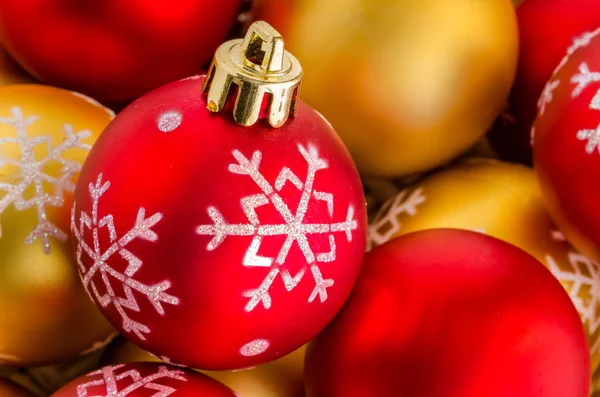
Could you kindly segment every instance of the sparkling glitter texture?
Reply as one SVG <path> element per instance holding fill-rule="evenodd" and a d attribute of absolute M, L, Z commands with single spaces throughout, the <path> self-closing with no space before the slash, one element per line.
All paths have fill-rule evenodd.
<path fill-rule="evenodd" d="M 269 348 L 270 344 L 267 340 L 263 339 L 257 339 L 246 344 L 240 349 L 240 353 L 244 356 L 256 356 L 261 354 L 265 352 Z"/>
<path fill-rule="evenodd" d="M 139 209 L 134 227 L 122 236 L 118 237 L 113 221 L 113 216 L 109 214 L 99 219 L 98 210 L 100 198 L 110 188 L 110 182 L 102 183 L 102 174 L 99 174 L 95 185 L 89 184 L 89 191 L 93 202 L 92 217 L 82 210 L 79 219 L 79 226 L 77 226 L 75 211 L 76 205 L 73 206 L 71 222 L 72 231 L 77 241 L 77 261 L 84 286 L 90 296 L 94 295 L 101 306 L 105 307 L 112 304 L 122 318 L 124 331 L 133 333 L 142 340 L 146 339 L 144 334 L 152 332 L 147 326 L 131 319 L 125 310 L 141 311 L 133 291 L 145 295 L 158 313 L 164 316 L 165 312 L 162 303 L 174 305 L 179 304 L 179 299 L 165 292 L 172 286 L 170 282 L 166 280 L 151 286 L 146 285 L 134 279 L 134 275 L 143 265 L 142 261 L 125 247 L 132 241 L 138 239 L 154 242 L 158 241 L 158 235 L 150 229 L 162 219 L 162 213 L 156 213 L 147 219 L 143 207 Z M 126 270 L 122 273 L 113 269 L 109 264 L 110 260 L 117 260 L 113 255 L 117 252 L 128 264 Z M 99 241 L 99 234 L 103 227 L 108 229 L 111 245 L 103 252 Z M 122 285 L 126 297 L 117 297 L 110 280 L 115 280 Z M 90 269 L 86 269 L 82 261 L 83 252 L 93 260 L 94 264 Z M 93 246 L 88 245 L 83 237 L 86 229 L 92 231 L 93 241 Z M 95 284 L 100 277 L 107 291 L 105 295 L 100 294 Z"/>
<path fill-rule="evenodd" d="M 598 153 L 600 153 L 600 125 L 595 129 L 587 129 L 581 130 L 577 132 L 577 138 L 580 140 L 587 141 L 586 147 L 585 149 L 588 154 L 593 154 L 598 148 Z"/>
<path fill-rule="evenodd" d="M 160 131 L 165 132 L 170 132 L 174 130 L 180 126 L 182 122 L 183 118 L 182 114 L 177 111 L 171 111 L 165 113 L 160 116 L 158 120 L 157 125 Z"/>
<path fill-rule="evenodd" d="M 0 171 L 6 166 L 16 166 L 20 172 L 15 178 L 16 182 L 0 182 L 0 215 L 12 204 L 19 211 L 35 208 L 37 212 L 38 223 L 32 231 L 26 238 L 25 243 L 30 244 L 37 240 L 41 241 L 44 252 L 48 255 L 51 251 L 50 236 L 60 241 L 66 241 L 68 235 L 47 218 L 47 207 L 62 207 L 64 203 L 64 191 L 73 192 L 75 188 L 73 177 L 81 170 L 81 163 L 66 160 L 61 156 L 70 149 L 79 149 L 90 150 L 90 145 L 82 144 L 82 140 L 91 136 L 91 132 L 86 130 L 75 133 L 71 125 L 64 124 L 65 140 L 57 146 L 53 148 L 51 135 L 44 135 L 29 137 L 27 128 L 40 119 L 36 116 L 31 116 L 24 118 L 22 111 L 19 107 L 13 107 L 11 111 L 11 118 L 0 117 L 0 124 L 8 125 L 14 128 L 16 136 L 0 138 Z M 9 158 L 3 155 L 2 147 L 6 144 L 15 144 L 20 147 L 21 159 L 16 159 Z M 45 169 L 48 164 L 57 161 L 60 165 L 60 175 L 55 177 L 46 173 Z M 41 159 L 36 158 L 34 148 L 39 145 L 45 145 L 48 153 Z M 35 190 L 32 198 L 25 198 L 25 191 L 31 187 Z M 42 184 L 49 184 L 53 187 L 51 193 L 45 191 Z"/>
<path fill-rule="evenodd" d="M 329 215 L 333 217 L 334 200 L 333 195 L 313 190 L 313 184 L 317 172 L 328 168 L 327 160 L 320 158 L 316 147 L 311 145 L 306 148 L 299 144 L 298 149 L 309 166 L 304 184 L 289 167 L 283 167 L 277 177 L 275 182 L 272 186 L 259 171 L 262 155 L 261 151 L 255 151 L 250 160 L 237 150 L 232 151 L 237 163 L 229 165 L 229 171 L 234 174 L 249 176 L 263 192 L 244 197 L 240 201 L 241 207 L 249 223 L 245 224 L 228 224 L 217 208 L 212 206 L 208 208 L 208 213 L 213 222 L 213 225 L 202 225 L 197 228 L 198 235 L 214 236 L 206 246 L 209 251 L 217 249 L 227 236 L 254 236 L 243 258 L 243 266 L 270 268 L 259 288 L 242 293 L 249 299 L 244 311 L 251 312 L 260 302 L 265 309 L 269 309 L 272 303 L 269 291 L 277 276 L 280 275 L 287 291 L 294 289 L 303 278 L 308 268 L 316 284 L 307 302 L 313 302 L 318 295 L 322 303 L 327 299 L 327 288 L 333 286 L 334 279 L 323 279 L 319 264 L 333 261 L 336 257 L 336 246 L 334 233 L 345 233 L 347 240 L 352 241 L 352 232 L 357 229 L 357 222 L 354 217 L 354 207 L 350 204 L 348 208 L 346 220 L 339 223 L 305 224 L 304 220 L 311 198 L 326 202 Z M 277 256 L 273 258 L 257 255 L 264 237 L 278 235 L 287 236 Z M 306 265 L 293 277 L 285 266 L 289 251 L 295 241 L 305 257 Z M 255 208 L 271 203 L 283 218 L 286 223 L 261 225 Z M 288 182 L 303 193 L 295 215 L 278 193 Z M 315 254 L 309 244 L 307 237 L 310 233 L 327 235 L 330 251 Z"/>
<path fill-rule="evenodd" d="M 126 365 L 115 365 L 117 366 L 106 367 L 91 373 L 87 377 L 94 377 L 102 374 L 102 378 L 82 384 L 77 387 L 77 391 L 78 397 L 124 397 L 139 389 L 144 388 L 155 392 L 151 397 L 166 397 L 175 393 L 177 389 L 169 386 L 165 386 L 155 382 L 155 381 L 166 378 L 187 382 L 184 371 L 176 370 L 170 370 L 164 366 L 159 367 L 158 372 L 143 378 L 137 370 L 122 370 Z M 106 395 L 88 394 L 88 389 L 99 386 L 105 386 L 106 390 Z M 117 382 L 129 379 L 134 382 L 120 391 Z"/>
<path fill-rule="evenodd" d="M 404 214 L 411 216 L 415 216 L 418 211 L 418 206 L 425 202 L 426 198 L 423 194 L 423 188 L 418 188 L 411 192 L 407 189 L 400 192 L 395 197 L 384 204 L 368 229 L 367 252 L 376 246 L 384 244 L 394 237 L 401 229 L 401 224 L 399 221 L 399 217 Z"/>
<path fill-rule="evenodd" d="M 600 265 L 594 261 L 577 252 L 569 252 L 568 256 L 571 269 L 566 270 L 560 267 L 552 256 L 548 255 L 544 258 L 549 269 L 556 278 L 562 283 L 568 286 L 567 291 L 582 320 L 588 332 L 592 337 L 590 341 L 590 351 L 593 357 L 600 349 L 600 335 L 595 335 L 600 326 Z"/>
<path fill-rule="evenodd" d="M 575 98 L 581 94 L 589 85 L 593 83 L 600 82 L 600 72 L 591 72 L 588 65 L 584 61 L 579 67 L 579 73 L 573 76 L 571 80 L 572 83 L 577 85 L 572 93 L 572 97 Z M 592 99 L 589 108 L 593 110 L 600 110 L 600 89 L 598 89 L 595 95 Z"/>
<path fill-rule="evenodd" d="M 572 97 L 578 97 L 587 87 L 591 83 L 600 81 L 600 73 L 596 72 L 591 72 L 588 65 L 585 62 L 579 65 L 579 73 L 575 75 L 571 78 L 571 83 L 577 84 L 572 93 Z"/>
<path fill-rule="evenodd" d="M 552 103 L 554 91 L 560 84 L 560 80 L 555 80 L 553 81 L 549 81 L 546 85 L 538 101 L 537 105 L 539 109 L 540 114 L 543 115 L 548 104 Z"/>

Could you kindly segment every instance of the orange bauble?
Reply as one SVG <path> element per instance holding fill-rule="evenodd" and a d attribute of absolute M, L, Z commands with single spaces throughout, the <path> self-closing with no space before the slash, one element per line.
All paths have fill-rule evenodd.
<path fill-rule="evenodd" d="M 269 22 L 282 34 L 290 51 L 300 60 L 305 71 L 302 93 L 304 100 L 320 111 L 333 125 L 350 150 L 362 174 L 370 176 L 402 176 L 420 172 L 436 167 L 466 151 L 482 137 L 505 105 L 515 74 L 517 62 L 518 33 L 514 6 L 510 0 L 456 0 L 450 1 L 428 0 L 359 0 L 350 2 L 341 0 L 259 0 L 255 7 L 255 18 Z"/>
<path fill-rule="evenodd" d="M 36 85 L 11 85 L 0 88 L 0 339 L 0 363 L 14 365 L 29 365 L 48 364 L 68 359 L 98 348 L 107 342 L 114 331 L 86 295 L 77 274 L 77 265 L 71 250 L 69 238 L 69 223 L 73 191 L 80 168 L 92 144 L 113 117 L 113 113 L 90 99 L 79 94 L 51 87 Z"/>

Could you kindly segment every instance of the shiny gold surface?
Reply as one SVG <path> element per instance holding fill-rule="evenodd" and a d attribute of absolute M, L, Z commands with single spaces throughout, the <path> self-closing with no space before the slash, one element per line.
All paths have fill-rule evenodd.
<path fill-rule="evenodd" d="M 600 294 L 597 284 L 600 280 L 600 266 L 577 252 L 558 231 L 544 207 L 540 189 L 534 171 L 528 167 L 489 159 L 474 159 L 434 174 L 416 183 L 385 204 L 371 224 L 369 231 L 369 245 L 375 246 L 395 237 L 415 231 L 436 228 L 457 228 L 481 232 L 508 242 L 526 251 L 546 265 L 563 285 L 575 303 L 582 317 L 591 347 L 593 370 L 600 364 Z"/>
<path fill-rule="evenodd" d="M 48 364 L 74 357 L 84 352 L 101 346 L 114 331 L 85 293 L 79 279 L 70 241 L 63 242 L 50 237 L 51 254 L 46 254 L 39 239 L 30 244 L 25 243 L 27 237 L 39 222 L 36 206 L 19 210 L 12 203 L 0 215 L 1 234 L 0 241 L 0 363 L 15 365 L 38 364 Z M 65 140 L 65 124 L 71 125 L 75 133 L 87 129 L 92 135 L 83 141 L 91 145 L 112 118 L 111 112 L 83 96 L 60 89 L 37 85 L 13 85 L 0 88 L 0 117 L 12 118 L 11 108 L 20 108 L 24 118 L 36 115 L 39 119 L 26 128 L 28 137 L 49 136 L 54 148 Z M 0 181 L 14 186 L 22 180 L 22 169 L 9 162 L 22 159 L 22 148 L 14 142 L 0 143 L 0 156 L 11 161 L 4 164 L 0 163 Z M 47 219 L 69 235 L 72 192 L 64 192 L 64 204 L 59 207 L 46 206 Z M 62 157 L 68 160 L 82 163 L 87 155 L 88 150 L 72 148 L 66 151 Z M 61 173 L 62 163 L 50 160 L 43 168 L 43 172 L 58 177 Z M 35 160 L 40 161 L 49 154 L 48 144 L 39 143 L 34 146 Z M 0 138 L 14 138 L 17 131 L 10 125 L 0 123 Z M 46 194 L 53 195 L 55 184 L 45 182 L 42 186 Z M 32 198 L 36 188 L 31 184 L 24 193 L 24 197 Z M 0 199 L 6 196 L 6 190 L 0 189 Z"/>
<path fill-rule="evenodd" d="M 255 8 L 255 18 L 269 22 L 284 36 L 288 50 L 298 58 L 305 72 L 300 96 L 328 119 L 349 148 L 362 174 L 370 176 L 402 176 L 425 171 L 441 164 L 466 151 L 481 138 L 503 108 L 515 75 L 518 51 L 518 34 L 514 7 L 511 0 L 402 0 L 259 0 Z"/>
<path fill-rule="evenodd" d="M 237 39 L 226 42 L 217 49 L 203 86 L 203 91 L 208 93 L 208 111 L 218 112 L 224 109 L 233 83 L 239 87 L 233 112 L 234 120 L 245 127 L 257 123 L 266 95 L 270 95 L 269 113 L 268 118 L 270 125 L 274 127 L 281 127 L 294 112 L 298 101 L 298 90 L 302 77 L 302 69 L 296 58 L 285 50 L 282 36 L 266 22 L 258 21 L 251 25 L 244 39 Z"/>
<path fill-rule="evenodd" d="M 199 371 L 208 375 L 226 385 L 243 397 L 304 397 L 303 370 L 305 348 L 303 347 L 296 351 L 275 361 L 255 367 L 251 369 L 232 371 Z M 131 343 L 122 339 L 108 348 L 104 360 L 104 365 L 144 361 L 159 361 L 158 359 Z"/>

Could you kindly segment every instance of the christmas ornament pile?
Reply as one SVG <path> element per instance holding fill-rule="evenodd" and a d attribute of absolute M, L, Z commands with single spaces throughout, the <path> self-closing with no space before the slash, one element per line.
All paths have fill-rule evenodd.
<path fill-rule="evenodd" d="M 600 176 L 600 8 L 586 1 L 540 0 L 491 0 L 475 4 L 470 0 L 368 1 L 254 0 L 142 2 L 93 1 L 83 4 L 38 0 L 22 3 L 0 0 L 0 325 L 0 395 L 10 397 L 206 396 L 279 397 L 395 396 L 590 397 L 600 383 L 600 212 L 595 204 L 595 178 Z M 573 15 L 566 25 L 548 32 L 543 22 Z M 551 46 L 536 47 L 543 35 L 550 35 Z"/>

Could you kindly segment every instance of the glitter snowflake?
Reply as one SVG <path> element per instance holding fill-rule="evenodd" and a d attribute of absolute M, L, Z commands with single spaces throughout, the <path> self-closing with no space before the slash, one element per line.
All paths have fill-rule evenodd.
<path fill-rule="evenodd" d="M 600 32 L 600 28 L 599 28 L 591 32 L 586 32 L 581 35 L 574 38 L 571 46 L 568 48 L 567 52 L 570 56 L 576 51 L 581 48 L 586 47 L 590 44 L 592 39 L 596 37 Z"/>
<path fill-rule="evenodd" d="M 560 80 L 554 80 L 548 82 L 545 86 L 540 97 L 539 97 L 537 105 L 539 109 L 541 115 L 543 115 L 548 104 L 552 103 L 554 92 L 560 84 Z"/>
<path fill-rule="evenodd" d="M 216 249 L 229 236 L 254 236 L 243 258 L 243 266 L 269 268 L 270 270 L 258 288 L 244 292 L 244 296 L 250 299 L 244 309 L 250 313 L 260 302 L 267 310 L 272 306 L 269 291 L 277 275 L 281 276 L 287 291 L 294 289 L 302 279 L 308 267 L 311 272 L 316 286 L 307 300 L 312 303 L 318 295 L 322 303 L 327 299 L 327 289 L 334 284 L 334 279 L 324 279 L 318 263 L 325 263 L 334 261 L 336 257 L 335 233 L 345 233 L 347 240 L 352 241 L 352 232 L 357 229 L 357 222 L 354 218 L 354 208 L 349 204 L 346 220 L 338 223 L 304 224 L 304 218 L 308 210 L 311 198 L 323 201 L 327 204 L 329 216 L 333 218 L 334 198 L 331 193 L 320 192 L 313 189 L 316 172 L 328 168 L 327 161 L 319 157 L 317 149 L 311 145 L 306 148 L 299 144 L 298 149 L 309 166 L 304 184 L 289 167 L 283 167 L 273 186 L 259 171 L 262 155 L 260 151 L 254 151 L 251 160 L 235 149 L 232 154 L 238 163 L 229 165 L 229 171 L 234 174 L 248 175 L 263 192 L 241 198 L 241 206 L 249 223 L 245 224 L 229 224 L 215 206 L 208 207 L 208 213 L 214 224 L 210 225 L 202 225 L 197 228 L 198 235 L 214 236 L 206 247 L 210 251 Z M 284 265 L 294 241 L 298 244 L 308 264 L 293 277 Z M 278 235 L 287 236 L 276 258 L 263 257 L 258 254 L 263 238 Z M 286 221 L 282 224 L 261 224 L 256 212 L 256 207 L 271 204 Z M 302 192 L 300 202 L 294 215 L 288 205 L 278 193 L 289 182 Z M 312 234 L 328 234 L 329 252 L 315 254 L 306 237 Z"/>
<path fill-rule="evenodd" d="M 592 83 L 600 81 L 600 72 L 591 72 L 587 63 L 584 62 L 579 65 L 579 73 L 575 75 L 571 78 L 571 83 L 577 84 L 572 93 L 572 97 L 574 98 L 578 96 Z"/>
<path fill-rule="evenodd" d="M 166 397 L 176 392 L 176 388 L 155 382 L 161 379 L 171 379 L 186 382 L 187 380 L 183 371 L 177 370 L 170 370 L 164 366 L 160 366 L 157 373 L 144 377 L 143 378 L 137 370 L 125 370 L 121 371 L 126 365 L 117 365 L 103 368 L 87 375 L 89 377 L 101 375 L 102 379 L 95 380 L 82 384 L 77 387 L 77 393 L 78 397 L 124 397 L 129 395 L 140 388 L 156 391 L 151 397 Z M 105 394 L 96 394 L 92 395 L 88 394 L 88 389 L 105 386 Z M 133 382 L 121 390 L 117 382 L 129 379 Z"/>
<path fill-rule="evenodd" d="M 586 147 L 585 149 L 588 154 L 593 154 L 597 148 L 600 154 L 600 125 L 595 129 L 585 129 L 577 131 L 577 138 L 583 141 L 587 141 Z"/>
<path fill-rule="evenodd" d="M 64 191 L 73 192 L 75 187 L 73 178 L 81 169 L 81 163 L 67 160 L 62 157 L 69 149 L 79 149 L 90 150 L 90 146 L 80 141 L 91 136 L 91 131 L 85 130 L 75 133 L 73 127 L 68 124 L 64 124 L 65 140 L 57 146 L 53 146 L 51 135 L 41 135 L 30 137 L 26 129 L 40 119 L 36 116 L 24 117 L 22 111 L 19 107 L 13 107 L 11 111 L 11 118 L 0 117 L 0 125 L 7 125 L 13 127 L 16 136 L 0 138 L 0 150 L 6 144 L 16 144 L 20 149 L 20 159 L 9 158 L 0 152 L 0 170 L 5 166 L 17 167 L 20 172 L 16 176 L 15 181 L 0 181 L 0 215 L 12 204 L 19 211 L 35 208 L 37 212 L 38 223 L 26 238 L 25 243 L 30 244 L 39 239 L 42 244 L 44 252 L 48 255 L 51 251 L 50 236 L 60 241 L 66 241 L 67 234 L 47 218 L 47 207 L 62 207 L 64 203 Z M 60 176 L 54 176 L 47 173 L 47 166 L 57 162 L 60 166 Z M 41 158 L 36 158 L 35 150 L 40 144 L 45 146 L 46 154 Z M 47 193 L 44 188 L 44 184 L 52 186 L 52 193 Z M 27 192 L 32 189 L 33 195 Z"/>
<path fill-rule="evenodd" d="M 402 229 L 398 217 L 404 214 L 414 217 L 417 213 L 417 207 L 425 201 L 422 188 L 417 188 L 409 194 L 409 189 L 402 190 L 396 197 L 384 204 L 375 218 L 369 227 L 368 234 L 367 251 L 388 241 Z"/>
<path fill-rule="evenodd" d="M 112 304 L 120 315 L 123 322 L 123 329 L 127 332 L 134 332 L 140 339 L 145 340 L 144 333 L 149 333 L 150 329 L 145 325 L 131 319 L 125 310 L 141 311 L 133 291 L 145 295 L 154 308 L 159 314 L 164 315 L 163 303 L 175 305 L 179 303 L 179 299 L 164 292 L 171 287 L 171 283 L 165 280 L 153 286 L 146 285 L 134 279 L 134 275 L 142 266 L 142 261 L 127 249 L 128 244 L 137 239 L 155 242 L 158 238 L 157 234 L 150 229 L 162 219 L 162 214 L 158 212 L 146 219 L 144 207 L 139 209 L 134 226 L 122 236 L 118 237 L 113 221 L 113 215 L 107 215 L 100 219 L 98 215 L 98 208 L 101 197 L 110 187 L 110 182 L 102 182 L 102 174 L 100 174 L 95 184 L 89 184 L 89 190 L 93 205 L 91 218 L 86 212 L 82 211 L 79 219 L 79 228 L 76 224 L 75 206 L 73 207 L 71 223 L 72 232 L 77 241 L 77 261 L 79 265 L 84 286 L 89 295 L 94 295 L 101 306 L 105 307 Z M 129 264 L 124 272 L 120 272 L 111 267 L 107 262 L 116 252 Z M 99 236 L 101 229 L 107 227 L 111 245 L 103 251 L 100 245 Z M 101 294 L 96 287 L 94 280 L 98 272 L 106 289 L 106 294 Z M 122 287 L 125 297 L 118 297 L 110 280 L 115 278 Z M 94 264 L 88 269 L 83 265 L 82 256 L 84 252 L 93 260 Z M 93 240 L 93 246 L 88 245 L 84 239 L 84 233 L 86 228 L 92 232 Z"/>
<path fill-rule="evenodd" d="M 570 58 L 575 52 L 581 48 L 587 47 L 591 42 L 591 40 L 597 36 L 600 32 L 600 28 L 599 28 L 591 32 L 586 32 L 581 35 L 574 38 L 572 43 L 567 50 L 567 52 L 556 67 L 553 73 L 553 77 L 566 65 Z"/>
<path fill-rule="evenodd" d="M 551 255 L 545 256 L 545 262 L 554 276 L 564 285 L 582 320 L 592 338 L 590 347 L 593 354 L 600 349 L 600 338 L 596 333 L 600 327 L 600 266 L 595 262 L 581 254 L 576 252 L 569 252 L 568 254 L 570 269 L 561 268 Z"/>

